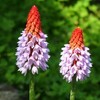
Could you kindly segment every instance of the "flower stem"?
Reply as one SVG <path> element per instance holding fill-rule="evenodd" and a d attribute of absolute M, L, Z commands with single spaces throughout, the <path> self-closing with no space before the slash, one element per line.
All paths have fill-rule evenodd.
<path fill-rule="evenodd" d="M 34 85 L 34 81 L 33 77 L 31 77 L 29 89 L 29 100 L 35 100 L 35 96 Z"/>
<path fill-rule="evenodd" d="M 75 84 L 76 80 L 75 82 L 75 76 L 72 81 L 70 94 L 70 100 L 75 100 Z"/>

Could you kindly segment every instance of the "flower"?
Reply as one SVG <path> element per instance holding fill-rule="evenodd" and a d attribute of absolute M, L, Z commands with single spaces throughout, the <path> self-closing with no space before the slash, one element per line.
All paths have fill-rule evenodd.
<path fill-rule="evenodd" d="M 46 63 L 50 57 L 48 53 L 49 51 L 49 49 L 47 47 L 48 43 L 46 41 L 47 35 L 46 35 L 42 32 L 40 19 L 40 15 L 36 6 L 33 6 L 30 11 L 28 16 L 27 21 L 26 27 L 23 32 L 22 30 L 21 36 L 17 39 L 19 39 L 18 44 L 16 55 L 17 57 L 17 61 L 16 65 L 17 65 L 19 69 L 17 70 L 21 71 L 22 74 L 26 75 L 27 71 L 30 70 L 32 71 L 32 74 L 38 73 L 38 68 L 41 68 L 42 70 L 46 70 L 48 66 Z"/>
<path fill-rule="evenodd" d="M 72 36 L 69 42 L 69 44 L 65 44 L 63 48 L 62 47 L 61 58 L 60 57 L 61 61 L 59 65 L 61 66 L 60 71 L 60 72 L 68 82 L 70 82 L 74 79 L 72 78 L 75 77 L 77 82 L 79 80 L 84 80 L 88 75 L 89 77 L 90 71 L 91 73 L 90 69 L 92 66 L 90 55 L 89 51 L 88 53 L 89 48 L 84 46 L 83 37 L 81 28 L 78 27 L 73 31 Z"/>

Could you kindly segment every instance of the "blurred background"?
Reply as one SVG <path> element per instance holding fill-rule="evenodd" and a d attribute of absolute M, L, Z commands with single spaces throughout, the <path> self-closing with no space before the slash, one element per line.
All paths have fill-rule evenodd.
<path fill-rule="evenodd" d="M 63 78 L 63 77 L 59 72 L 60 67 L 59 66 L 61 49 L 66 42 L 67 44 L 69 40 L 72 32 L 77 26 L 79 26 L 83 29 L 85 46 L 89 46 L 90 50 L 93 66 L 91 70 L 91 73 L 89 78 L 82 82 L 78 82 L 76 85 L 76 100 L 100 100 L 100 1 L 98 0 L 2 0 L 4 1 L 0 1 L 0 92 L 0 96 L 1 100 L 3 100 L 4 96 L 2 96 L 2 92 L 7 91 L 13 91 L 9 95 L 9 97 L 12 93 L 17 92 L 18 96 L 17 94 L 13 99 L 8 99 L 11 100 L 15 100 L 15 97 L 19 96 L 20 100 L 28 100 L 28 93 L 29 75 L 24 76 L 19 72 L 17 71 L 18 69 L 16 65 L 16 56 L 15 56 L 18 38 L 19 37 L 21 32 L 24 30 L 28 13 L 30 9 L 35 4 L 38 8 L 41 16 L 42 28 L 44 33 L 48 35 L 47 41 L 49 42 L 48 48 L 49 46 L 50 52 L 51 57 L 48 63 L 49 67 L 47 71 L 44 72 L 40 70 L 38 75 L 35 75 L 35 91 L 37 100 L 69 100 L 70 84 L 66 82 Z"/>

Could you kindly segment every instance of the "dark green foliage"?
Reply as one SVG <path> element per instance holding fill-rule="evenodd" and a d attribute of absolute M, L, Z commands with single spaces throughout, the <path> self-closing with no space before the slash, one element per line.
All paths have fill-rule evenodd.
<path fill-rule="evenodd" d="M 7 83 L 17 87 L 21 92 L 23 96 L 28 93 L 29 75 L 25 76 L 21 75 L 21 73 L 17 71 L 18 69 L 15 63 L 16 63 L 16 58 L 15 54 L 17 45 L 18 37 L 19 37 L 21 32 L 25 27 L 27 16 L 30 9 L 34 4 L 37 6 L 41 15 L 42 27 L 44 33 L 49 35 L 47 40 L 49 43 L 50 53 L 51 57 L 48 63 L 49 67 L 49 69 L 48 70 L 44 72 L 40 70 L 38 75 L 35 75 L 35 89 L 37 100 L 69 100 L 70 85 L 65 81 L 59 72 L 60 67 L 59 66 L 59 61 L 61 49 L 66 42 L 67 44 L 70 38 L 71 34 L 71 33 L 76 26 L 80 26 L 83 29 L 84 33 L 84 37 L 85 45 L 89 47 L 90 49 L 93 65 L 92 72 L 89 78 L 83 82 L 80 82 L 76 84 L 76 96 L 77 100 L 99 100 L 100 98 L 100 45 L 100 5 L 98 1 L 96 0 L 21 0 L 4 0 L 1 2 L 0 0 L 0 82 L 3 83 Z"/>

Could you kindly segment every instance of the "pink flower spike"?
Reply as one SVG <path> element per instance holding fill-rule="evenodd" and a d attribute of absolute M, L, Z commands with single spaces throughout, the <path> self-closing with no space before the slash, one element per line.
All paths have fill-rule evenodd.
<path fill-rule="evenodd" d="M 38 69 L 41 68 L 42 70 L 46 70 L 48 66 L 46 63 L 46 61 L 47 63 L 50 57 L 48 53 L 49 53 L 49 49 L 47 47 L 48 43 L 46 41 L 47 35 L 45 35 L 42 31 L 41 25 L 40 16 L 38 9 L 36 6 L 33 6 L 30 11 L 28 15 L 26 26 L 26 27 L 23 32 L 22 30 L 21 36 L 17 39 L 19 40 L 18 42 L 17 53 L 16 51 L 17 60 L 16 65 L 17 65 L 19 69 L 17 70 L 19 71 L 23 74 L 26 75 L 29 69 L 30 71 L 31 69 L 32 74 L 36 74 L 37 73 L 38 75 Z"/>
<path fill-rule="evenodd" d="M 88 53 L 89 48 L 84 46 L 83 37 L 82 31 L 81 28 L 78 27 L 73 31 L 72 36 L 69 42 L 69 44 L 65 44 L 63 48 L 62 47 L 61 58 L 60 57 L 61 61 L 59 65 L 60 67 L 61 65 L 60 72 L 68 82 L 71 82 L 74 76 L 75 76 L 77 82 L 79 80 L 84 80 L 85 78 L 89 76 L 90 72 L 90 69 L 92 66 L 90 55 L 89 51 Z"/>

